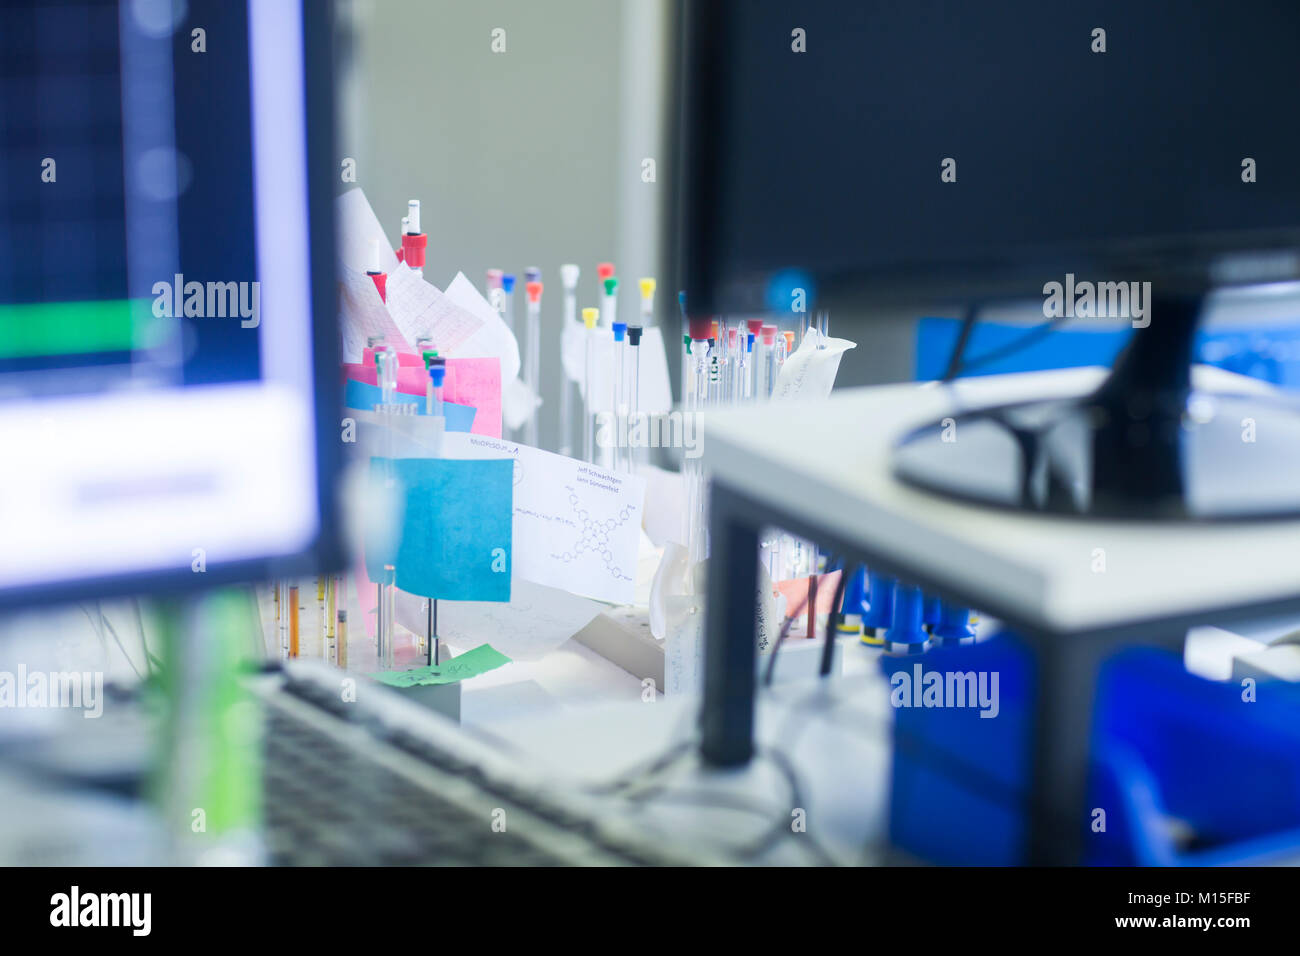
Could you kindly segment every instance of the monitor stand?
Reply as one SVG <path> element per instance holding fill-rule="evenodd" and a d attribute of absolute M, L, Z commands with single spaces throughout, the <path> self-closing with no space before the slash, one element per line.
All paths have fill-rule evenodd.
<path fill-rule="evenodd" d="M 1149 325 L 1136 331 L 1102 385 L 1091 394 L 961 412 L 906 434 L 895 449 L 895 474 L 909 483 L 943 495 L 1006 508 L 1052 514 L 1163 521 L 1260 518 L 1300 514 L 1300 402 L 1254 393 L 1247 385 L 1231 393 L 1199 391 L 1192 384 L 1193 339 L 1203 310 L 1203 295 L 1155 295 L 1148 313 Z"/>

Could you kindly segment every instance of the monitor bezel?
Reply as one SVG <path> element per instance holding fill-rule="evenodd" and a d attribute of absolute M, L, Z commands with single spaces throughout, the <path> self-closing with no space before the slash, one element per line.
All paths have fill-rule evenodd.
<path fill-rule="evenodd" d="M 201 574 L 188 566 L 62 579 L 44 583 L 0 588 L 0 610 L 17 610 L 27 607 L 130 596 L 166 596 L 223 586 L 300 575 L 335 572 L 345 567 L 344 550 L 338 522 L 338 474 L 342 458 L 340 446 L 340 401 L 335 262 L 334 186 L 335 182 L 334 5 L 296 1 L 301 15 L 306 153 L 308 262 L 309 266 L 316 492 L 316 532 L 305 546 L 293 553 L 206 564 Z"/>

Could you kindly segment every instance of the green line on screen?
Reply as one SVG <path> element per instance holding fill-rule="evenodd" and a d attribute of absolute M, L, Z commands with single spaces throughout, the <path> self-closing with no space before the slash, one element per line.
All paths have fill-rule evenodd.
<path fill-rule="evenodd" d="M 127 351 L 154 345 L 167 320 L 154 317 L 149 299 L 115 299 L 44 303 L 0 304 L 0 358 L 6 358 Z"/>

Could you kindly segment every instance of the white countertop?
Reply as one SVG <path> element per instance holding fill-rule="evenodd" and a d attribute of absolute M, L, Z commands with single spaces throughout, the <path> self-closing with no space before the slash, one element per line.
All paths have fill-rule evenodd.
<path fill-rule="evenodd" d="M 901 567 L 923 569 L 931 585 L 970 595 L 986 595 L 986 609 L 1050 633 L 1080 632 L 1197 614 L 1213 622 L 1217 610 L 1300 597 L 1300 520 L 1198 524 L 1111 521 L 1019 514 L 946 500 L 903 484 L 891 474 L 891 448 L 903 432 L 962 409 L 1017 400 L 1084 394 L 1101 380 L 1103 369 L 1076 369 L 960 380 L 952 385 L 910 384 L 837 391 L 826 402 L 770 403 L 708 413 L 703 422 L 703 458 L 710 475 L 778 512 L 827 528 Z M 1199 366 L 1193 370 L 1198 388 L 1241 387 L 1241 377 Z M 1096 548 L 1105 549 L 1105 572 L 1092 571 Z"/>

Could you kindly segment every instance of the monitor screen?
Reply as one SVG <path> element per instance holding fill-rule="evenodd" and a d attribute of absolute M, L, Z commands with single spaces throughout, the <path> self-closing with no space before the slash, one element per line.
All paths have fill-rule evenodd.
<path fill-rule="evenodd" d="M 1300 6 L 1288 0 L 1112 0 L 1083 4 L 1014 0 L 980 4 L 958 0 L 812 0 L 798 5 L 776 0 L 686 1 L 686 142 L 685 269 L 689 304 L 707 313 L 772 305 L 783 276 L 804 275 L 825 293 L 1033 294 L 1065 272 L 1129 271 L 1150 281 L 1177 271 L 1213 283 L 1212 268 L 1225 251 L 1294 249 L 1300 234 L 1300 127 L 1289 119 L 1300 84 Z M 1273 274 L 1241 276 L 1249 281 L 1295 275 L 1293 255 L 1273 259 Z"/>
<path fill-rule="evenodd" d="M 6 3 L 0 15 L 0 449 L 0 605 L 147 587 L 165 589 L 260 576 L 269 565 L 299 566 L 328 552 L 333 443 L 327 439 L 335 399 L 330 186 L 308 170 L 309 140 L 328 155 L 328 44 L 304 21 L 299 0 L 249 2 L 90 1 Z"/>

